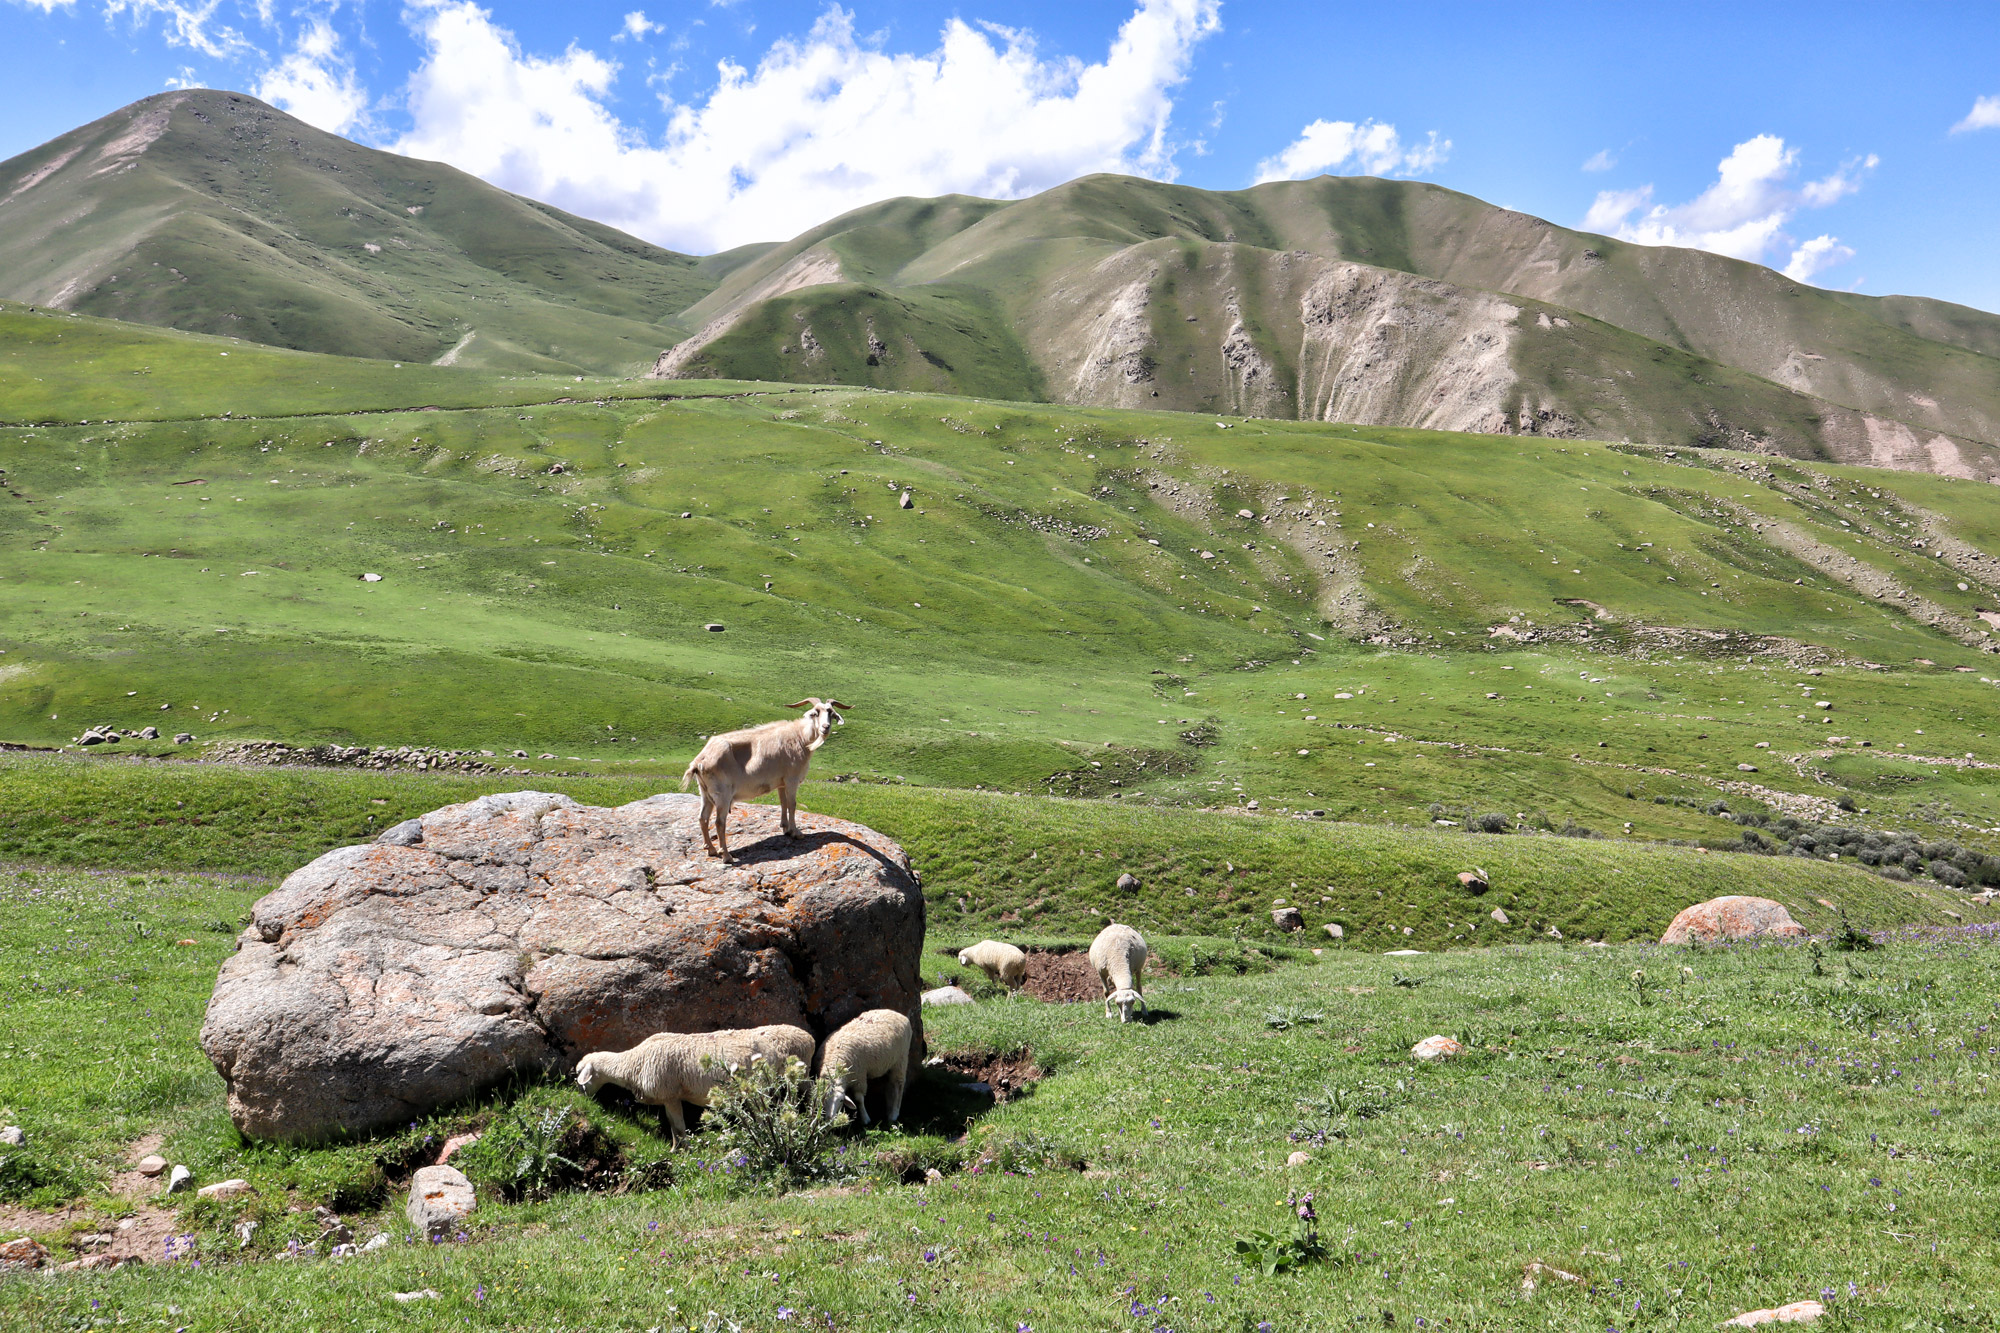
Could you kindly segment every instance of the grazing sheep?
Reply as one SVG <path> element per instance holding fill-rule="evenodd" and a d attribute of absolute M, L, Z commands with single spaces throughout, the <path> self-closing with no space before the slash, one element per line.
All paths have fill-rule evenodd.
<path fill-rule="evenodd" d="M 832 1082 L 827 1109 L 829 1115 L 837 1114 L 844 1102 L 854 1107 L 864 1127 L 871 1123 L 865 1103 L 870 1079 L 886 1078 L 886 1122 L 898 1121 L 907 1074 L 913 1031 L 911 1021 L 898 1010 L 876 1009 L 864 1012 L 828 1037 L 821 1050 L 821 1075 Z"/>
<path fill-rule="evenodd" d="M 1118 1008 L 1123 1022 L 1132 1022 L 1134 1004 L 1143 1014 L 1148 1009 L 1141 993 L 1142 972 L 1148 955 L 1148 948 L 1140 933 L 1125 924 L 1113 923 L 1098 934 L 1090 947 L 1089 956 L 1104 988 L 1104 1013 L 1108 1019 L 1115 1004 Z"/>
<path fill-rule="evenodd" d="M 993 981 L 1016 990 L 1025 983 L 1027 972 L 1027 955 L 1017 947 L 1006 943 L 987 939 L 959 952 L 956 959 L 961 967 L 977 967 Z"/>
<path fill-rule="evenodd" d="M 686 1134 L 682 1102 L 707 1107 L 711 1089 L 732 1077 L 732 1072 L 759 1057 L 781 1062 L 792 1055 L 809 1064 L 816 1046 L 811 1035 L 802 1028 L 784 1024 L 700 1033 L 660 1033 L 624 1052 L 590 1052 L 577 1065 L 576 1082 L 588 1094 L 609 1083 L 628 1089 L 640 1104 L 660 1105 L 676 1136 Z"/>
<path fill-rule="evenodd" d="M 726 825 L 733 803 L 778 791 L 781 797 L 781 828 L 789 838 L 801 837 L 796 814 L 797 792 L 813 754 L 824 742 L 831 726 L 845 721 L 836 710 L 849 707 L 837 701 L 811 697 L 789 706 L 808 710 L 800 717 L 712 736 L 683 773 L 682 788 L 693 779 L 701 792 L 700 824 L 705 850 L 730 863 Z M 715 836 L 711 841 L 711 820 Z"/>

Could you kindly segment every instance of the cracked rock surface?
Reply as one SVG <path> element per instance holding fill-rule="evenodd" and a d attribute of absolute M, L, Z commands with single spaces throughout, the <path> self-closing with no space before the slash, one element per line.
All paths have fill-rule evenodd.
<path fill-rule="evenodd" d="M 702 850 L 696 796 L 660 795 L 617 808 L 585 807 L 562 795 L 519 791 L 443 808 L 386 830 L 373 844 L 336 849 L 298 870 L 256 905 L 235 955 L 223 964 L 201 1033 L 202 1047 L 228 1086 L 231 1117 L 247 1136 L 305 1143 L 405 1123 L 513 1075 L 566 1067 L 589 1051 L 625 1049 L 660 1031 L 694 1032 L 782 1023 L 801 1025 L 821 1038 L 867 1009 L 894 1008 L 918 1024 L 924 901 L 906 855 L 893 841 L 863 826 L 800 812 L 803 838 L 783 837 L 776 807 L 738 806 L 731 819 L 738 863 L 725 866 Z"/>

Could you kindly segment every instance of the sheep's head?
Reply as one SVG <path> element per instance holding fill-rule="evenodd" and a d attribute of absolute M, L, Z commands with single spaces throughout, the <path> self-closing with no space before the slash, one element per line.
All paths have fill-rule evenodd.
<path fill-rule="evenodd" d="M 1115 1005 L 1119 1009 L 1122 1022 L 1132 1022 L 1135 1005 L 1142 1014 L 1148 1009 L 1140 992 L 1131 988 L 1119 988 L 1106 997 L 1106 1014 L 1109 1015 L 1111 1006 Z"/>
<path fill-rule="evenodd" d="M 855 1104 L 848 1091 L 845 1069 L 839 1068 L 822 1072 L 830 1087 L 826 1111 L 828 1118 L 841 1114 L 844 1108 L 852 1108 Z"/>
<path fill-rule="evenodd" d="M 957 961 L 960 967 L 969 967 L 973 966 L 971 959 L 971 949 L 960 950 L 957 956 Z"/>
<path fill-rule="evenodd" d="M 577 1066 L 576 1081 L 579 1087 L 587 1093 L 593 1093 L 608 1080 L 598 1067 L 598 1053 L 592 1053 L 584 1056 Z"/>
<path fill-rule="evenodd" d="M 788 707 L 806 710 L 805 717 L 812 739 L 810 748 L 817 749 L 822 744 L 832 725 L 844 725 L 844 719 L 837 710 L 851 707 L 836 700 L 809 697 Z"/>

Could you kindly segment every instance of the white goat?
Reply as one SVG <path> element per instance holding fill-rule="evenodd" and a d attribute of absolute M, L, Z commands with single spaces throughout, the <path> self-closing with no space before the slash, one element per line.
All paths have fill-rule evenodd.
<path fill-rule="evenodd" d="M 607 1084 L 626 1087 L 640 1104 L 660 1105 L 676 1136 L 686 1134 L 682 1103 L 707 1107 L 711 1090 L 757 1058 L 781 1062 L 792 1056 L 809 1065 L 816 1045 L 810 1033 L 796 1026 L 782 1024 L 702 1033 L 663 1033 L 652 1036 L 625 1052 L 590 1052 L 577 1065 L 576 1082 L 587 1094 Z"/>
<path fill-rule="evenodd" d="M 885 1119 L 889 1124 L 898 1121 L 909 1063 L 913 1029 L 909 1018 L 896 1010 L 876 1009 L 860 1014 L 826 1039 L 821 1051 L 821 1076 L 831 1083 L 827 1109 L 829 1116 L 838 1113 L 844 1103 L 854 1107 L 864 1127 L 871 1123 L 865 1104 L 871 1078 L 886 1078 Z"/>
<path fill-rule="evenodd" d="M 1025 983 L 1027 972 L 1027 955 L 1017 947 L 1003 942 L 987 939 L 959 952 L 956 959 L 961 967 L 977 967 L 995 982 L 1015 990 Z"/>
<path fill-rule="evenodd" d="M 728 848 L 726 823 L 734 802 L 753 799 L 776 790 L 781 794 L 781 828 L 788 837 L 800 837 L 796 814 L 797 793 L 813 753 L 823 744 L 831 726 L 845 721 L 835 710 L 850 707 L 840 702 L 812 697 L 789 706 L 808 710 L 803 716 L 712 736 L 683 774 L 682 787 L 694 779 L 701 792 L 700 824 L 705 849 L 726 863 L 733 860 Z M 711 821 L 716 835 L 711 842 Z"/>
<path fill-rule="evenodd" d="M 1131 1022 L 1135 1003 L 1142 1014 L 1148 1010 L 1141 992 L 1142 973 L 1149 952 L 1142 936 L 1134 928 L 1113 922 L 1099 933 L 1090 947 L 1089 956 L 1104 989 L 1104 1011 L 1108 1019 L 1115 1004 L 1118 1008 L 1123 1022 Z"/>

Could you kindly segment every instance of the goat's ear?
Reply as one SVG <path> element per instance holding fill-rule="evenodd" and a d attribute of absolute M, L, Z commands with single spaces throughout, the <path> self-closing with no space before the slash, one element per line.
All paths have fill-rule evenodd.
<path fill-rule="evenodd" d="M 815 699 L 809 698 L 787 706 L 789 708 L 800 709 L 813 707 L 819 702 Z"/>

